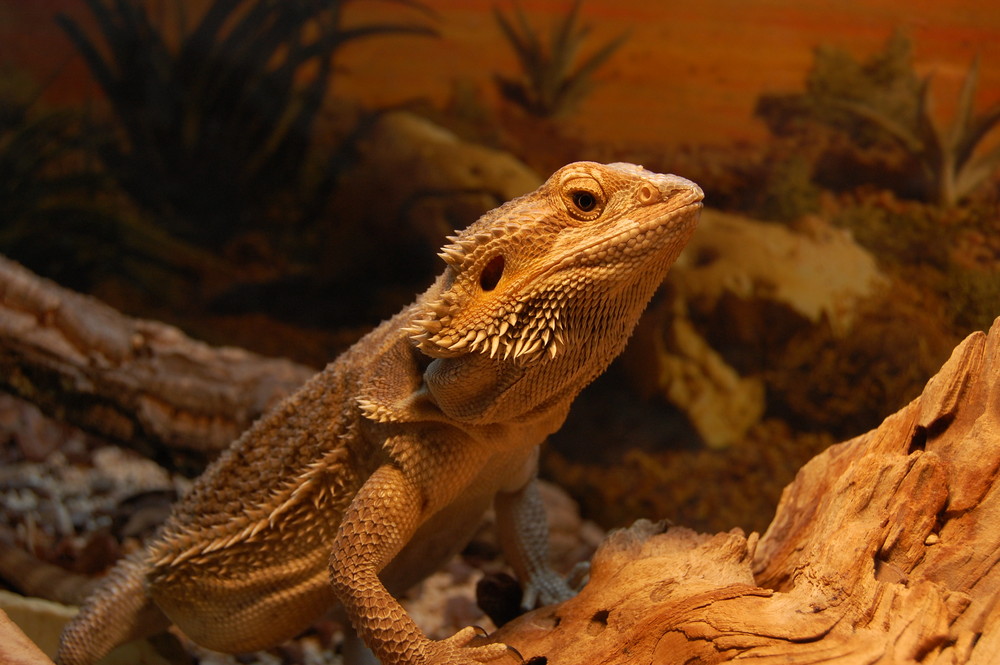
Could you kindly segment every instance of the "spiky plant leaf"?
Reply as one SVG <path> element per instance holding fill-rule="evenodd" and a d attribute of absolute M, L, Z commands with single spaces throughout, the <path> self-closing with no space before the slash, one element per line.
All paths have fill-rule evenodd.
<path fill-rule="evenodd" d="M 974 98 L 978 82 L 979 70 L 979 58 L 978 53 L 974 58 L 963 80 L 951 132 L 949 137 L 951 145 L 957 147 L 962 139 L 967 133 L 972 123 Z"/>
<path fill-rule="evenodd" d="M 606 63 L 610 58 L 627 40 L 631 34 L 627 32 L 611 40 L 606 43 L 587 58 L 574 73 L 572 78 L 576 79 L 589 80 L 596 70 Z"/>
<path fill-rule="evenodd" d="M 126 138 L 103 145 L 101 158 L 136 202 L 178 233 L 214 245 L 265 220 L 265 210 L 278 192 L 299 192 L 298 178 L 309 161 L 313 125 L 330 88 L 333 56 L 343 44 L 372 36 L 389 35 L 436 35 L 431 27 L 381 21 L 345 28 L 341 27 L 342 0 L 210 0 L 192 27 L 180 12 L 174 24 L 184 27 L 176 36 L 151 18 L 149 0 L 85 0 L 98 29 L 92 38 L 74 20 L 60 16 L 60 24 L 84 58 L 107 97 Z M 431 12 L 419 0 L 394 0 L 398 4 Z M 313 200 L 303 201 L 302 210 L 320 210 Z M 325 195 L 317 190 L 306 195 L 314 199 Z"/>
<path fill-rule="evenodd" d="M 497 23 L 518 59 L 523 78 L 519 80 L 496 74 L 494 79 L 503 97 L 535 115 L 548 118 L 564 114 L 583 98 L 592 86 L 591 78 L 595 70 L 607 60 L 625 41 L 627 34 L 611 40 L 585 59 L 582 65 L 573 68 L 583 44 L 590 33 L 589 27 L 577 25 L 582 0 L 574 0 L 566 14 L 553 26 L 548 44 L 543 44 L 518 4 L 514 4 L 513 19 L 507 17 L 495 6 L 493 11 Z"/>
<path fill-rule="evenodd" d="M 975 150 L 987 134 L 991 132 L 1000 122 L 1000 101 L 978 116 L 974 116 L 973 107 L 979 76 L 979 58 L 978 53 L 974 58 L 964 79 L 954 123 L 951 134 L 951 144 L 955 154 L 956 163 L 961 166 L 971 158 Z"/>
<path fill-rule="evenodd" d="M 911 128 L 900 122 L 895 118 L 884 113 L 879 109 L 857 101 L 840 99 L 831 101 L 831 105 L 877 126 L 907 150 L 913 152 L 918 152 L 923 150 L 925 146 L 920 136 Z"/>
<path fill-rule="evenodd" d="M 555 90 L 560 82 L 570 77 L 570 71 L 582 44 L 589 32 L 589 28 L 585 26 L 575 29 L 578 15 L 582 0 L 575 0 L 569 12 L 558 22 L 553 27 L 550 48 L 551 59 L 548 68 L 548 75 L 545 82 L 551 89 Z"/>
<path fill-rule="evenodd" d="M 979 158 L 968 162 L 959 170 L 955 182 L 955 191 L 957 200 L 961 200 L 970 194 L 1000 168 L 1000 146 Z"/>

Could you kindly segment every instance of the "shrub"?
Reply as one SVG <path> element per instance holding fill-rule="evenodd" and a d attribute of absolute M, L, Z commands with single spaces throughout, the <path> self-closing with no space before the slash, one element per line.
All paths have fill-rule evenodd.
<path fill-rule="evenodd" d="M 603 44 L 574 67 L 580 49 L 590 32 L 589 26 L 577 26 L 581 0 L 576 0 L 571 8 L 554 27 L 547 45 L 528 21 L 519 6 L 515 6 L 513 17 L 508 17 L 494 7 L 494 14 L 497 22 L 516 55 L 522 71 L 519 79 L 495 75 L 495 81 L 502 96 L 536 116 L 548 118 L 564 115 L 576 107 L 591 90 L 593 85 L 592 76 L 627 39 L 627 34 L 623 34 Z"/>
<path fill-rule="evenodd" d="M 954 206 L 983 184 L 1000 165 L 1000 147 L 982 155 L 979 147 L 1000 122 L 1000 102 L 977 114 L 973 111 L 979 77 L 979 58 L 975 58 L 966 73 L 953 122 L 947 127 L 941 125 L 935 116 L 931 95 L 931 77 L 917 77 L 912 65 L 912 43 L 898 32 L 886 44 L 885 49 L 862 64 L 841 50 L 828 47 L 818 49 L 803 93 L 763 95 L 758 101 L 755 113 L 764 120 L 775 135 L 786 136 L 805 133 L 817 123 L 847 138 L 858 150 L 854 157 L 862 163 L 873 155 L 891 165 L 895 156 L 879 156 L 880 152 L 896 152 L 895 168 L 899 192 L 905 192 L 911 179 L 922 200 L 945 206 Z M 841 163 L 840 171 L 850 171 L 849 167 Z"/>

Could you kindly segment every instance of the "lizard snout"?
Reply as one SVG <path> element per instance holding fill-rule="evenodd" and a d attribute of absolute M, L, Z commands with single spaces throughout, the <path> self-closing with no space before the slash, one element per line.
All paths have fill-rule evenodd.
<path fill-rule="evenodd" d="M 655 178 L 651 178 L 640 186 L 637 192 L 637 199 L 641 204 L 647 205 L 663 201 L 675 200 L 679 207 L 703 200 L 704 196 L 703 190 L 695 183 L 682 177 L 670 174 L 657 174 Z"/>

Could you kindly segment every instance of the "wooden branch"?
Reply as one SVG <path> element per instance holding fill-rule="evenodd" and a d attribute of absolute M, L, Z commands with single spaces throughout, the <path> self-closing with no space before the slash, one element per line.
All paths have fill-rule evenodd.
<path fill-rule="evenodd" d="M 967 338 L 917 399 L 866 434 L 828 449 L 808 463 L 785 491 L 772 524 L 762 538 L 736 531 L 709 536 L 674 527 L 667 531 L 645 521 L 611 535 L 594 557 L 591 581 L 575 599 L 522 616 L 494 636 L 517 648 L 529 663 L 591 664 L 714 663 L 738 658 L 764 664 L 811 663 L 897 663 L 996 664 L 1000 645 L 1000 318 L 987 336 L 979 332 Z"/>
<path fill-rule="evenodd" d="M 22 631 L 19 626 L 12 621 L 4 611 L 0 610 L 0 661 L 6 665 L 53 665 L 53 661 L 46 656 Z"/>
<path fill-rule="evenodd" d="M 46 412 L 83 429 L 135 449 L 169 467 L 195 473 L 262 414 L 309 378 L 316 370 L 281 359 L 265 358 L 237 348 L 215 348 L 187 337 L 179 329 L 157 322 L 129 318 L 91 297 L 73 293 L 0 256 L 0 387 L 40 406 Z"/>

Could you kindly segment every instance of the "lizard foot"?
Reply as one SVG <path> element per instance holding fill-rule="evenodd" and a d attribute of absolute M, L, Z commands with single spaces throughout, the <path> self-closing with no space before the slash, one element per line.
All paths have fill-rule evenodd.
<path fill-rule="evenodd" d="M 485 636 L 485 631 L 480 628 L 471 626 L 463 629 L 448 638 L 431 642 L 425 653 L 426 662 L 435 665 L 471 665 L 477 663 L 487 663 L 496 661 L 510 654 L 516 658 L 503 661 L 508 663 L 521 662 L 521 658 L 517 651 L 503 643 L 496 643 L 479 646 L 467 646 L 475 639 Z"/>
<path fill-rule="evenodd" d="M 550 569 L 539 570 L 524 587 L 521 603 L 521 608 L 527 611 L 539 606 L 557 604 L 575 596 L 589 578 L 589 562 L 581 562 L 576 565 L 567 578 L 563 578 Z"/>

